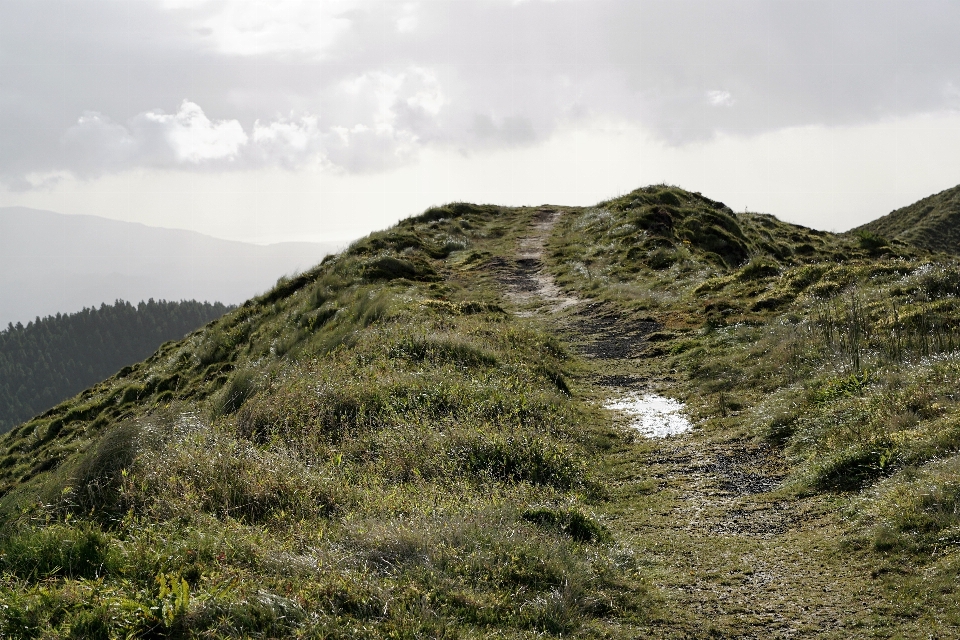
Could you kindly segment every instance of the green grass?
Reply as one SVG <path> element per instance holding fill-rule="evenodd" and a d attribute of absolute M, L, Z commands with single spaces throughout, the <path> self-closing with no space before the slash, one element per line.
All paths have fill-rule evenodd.
<path fill-rule="evenodd" d="M 671 392 L 686 400 L 705 433 L 716 441 L 767 443 L 781 452 L 788 469 L 782 495 L 798 505 L 827 503 L 840 529 L 836 552 L 880 577 L 902 623 L 933 624 L 928 615 L 955 626 L 960 622 L 954 602 L 960 562 L 955 539 L 960 528 L 956 472 L 960 451 L 960 308 L 957 303 L 960 263 L 948 256 L 935 256 L 871 235 L 835 236 L 792 226 L 759 214 L 735 214 L 697 195 L 662 186 L 646 188 L 563 219 L 550 246 L 560 282 L 626 312 L 653 312 L 663 329 L 637 366 L 656 378 L 670 371 L 680 376 Z M 667 251 L 675 258 L 667 265 L 651 262 L 656 251 Z M 690 229 L 710 229 L 710 235 L 694 235 Z"/>
<path fill-rule="evenodd" d="M 748 592 L 764 566 L 777 568 L 783 597 L 815 613 L 833 587 L 844 596 L 829 601 L 849 625 L 824 630 L 811 612 L 796 622 L 804 633 L 915 635 L 935 622 L 956 624 L 959 437 L 960 262 L 875 235 L 834 235 L 784 223 L 768 215 L 739 213 L 700 195 L 658 184 L 588 208 L 566 208 L 547 243 L 547 266 L 563 289 L 592 303 L 549 316 L 519 316 L 504 292 L 520 238 L 529 233 L 536 210 L 451 203 L 370 236 L 189 336 L 17 428 L 0 442 L 0 630 L 24 637 L 583 637 L 733 635 L 777 622 L 739 617 L 735 595 Z M 594 382 L 616 376 L 646 381 L 686 401 L 707 459 L 684 462 L 693 475 L 726 459 L 738 483 L 761 458 L 737 461 L 747 448 L 774 459 L 783 484 L 774 491 L 737 498 L 738 517 L 785 512 L 797 519 L 774 539 L 724 534 L 730 514 L 676 467 L 691 454 L 679 444 L 644 442 L 617 428 L 598 405 L 611 392 Z M 616 360 L 583 357 L 577 352 L 612 317 L 615 331 L 642 333 L 637 352 Z M 843 609 L 869 591 L 871 611 Z M 708 523 L 722 533 L 700 534 L 686 522 Z"/>
<path fill-rule="evenodd" d="M 960 214 L 960 188 L 955 187 L 924 198 L 917 202 L 894 211 L 853 230 L 849 234 L 859 238 L 863 242 L 873 245 L 879 249 L 888 243 L 888 239 L 904 242 L 931 251 L 938 251 L 953 255 L 957 255 L 960 244 L 960 232 L 958 232 L 958 218 Z"/>
<path fill-rule="evenodd" d="M 512 228 L 522 228 L 530 214 L 451 204 L 368 238 L 205 328 L 10 433 L 3 442 L 0 554 L 0 619 L 6 632 L 39 637 L 169 636 L 174 637 L 433 637 L 601 634 L 608 625 L 643 617 L 651 599 L 617 551 L 595 510 L 605 490 L 593 468 L 610 434 L 580 419 L 589 407 L 566 386 L 572 354 L 533 322 L 514 317 L 497 304 L 502 294 L 460 261 L 472 247 L 511 250 Z"/>

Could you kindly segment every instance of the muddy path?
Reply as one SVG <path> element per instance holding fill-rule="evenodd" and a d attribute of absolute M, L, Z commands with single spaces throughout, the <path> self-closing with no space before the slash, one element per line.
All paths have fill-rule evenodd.
<path fill-rule="evenodd" d="M 730 436 L 736 430 L 696 428 L 686 434 L 651 440 L 631 434 L 627 419 L 610 415 L 625 436 L 609 454 L 610 500 L 598 508 L 620 542 L 636 554 L 661 601 L 640 626 L 625 632 L 626 637 L 721 638 L 887 637 L 902 634 L 889 628 L 892 603 L 885 602 L 868 568 L 851 559 L 838 544 L 841 525 L 835 498 L 821 497 L 800 498 L 781 489 L 788 470 L 781 452 L 761 443 Z M 497 278 L 520 315 L 536 315 L 575 346 L 591 362 L 590 384 L 598 398 L 615 399 L 656 390 L 670 396 L 676 373 L 665 369 L 656 338 L 662 328 L 655 317 L 638 317 L 605 302 L 581 298 L 558 287 L 549 272 L 544 255 L 550 233 L 563 209 L 538 210 L 528 232 L 518 242 L 516 256 L 497 265 Z M 735 427 L 737 416 L 731 415 L 725 422 Z"/>

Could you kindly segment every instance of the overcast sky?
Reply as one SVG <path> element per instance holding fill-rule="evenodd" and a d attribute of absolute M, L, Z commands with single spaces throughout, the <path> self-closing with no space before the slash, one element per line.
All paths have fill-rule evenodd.
<path fill-rule="evenodd" d="M 21 205 L 196 230 L 223 238 L 263 242 L 283 240 L 339 240 L 365 234 L 435 204 L 456 200 L 517 204 L 588 204 L 654 182 L 672 183 L 726 202 L 736 210 L 764 211 L 811 226 L 842 231 L 960 181 L 960 2 L 935 0 L 867 1 L 425 0 L 417 2 L 362 0 L 119 0 L 3 0 L 0 4 L 0 205 Z"/>

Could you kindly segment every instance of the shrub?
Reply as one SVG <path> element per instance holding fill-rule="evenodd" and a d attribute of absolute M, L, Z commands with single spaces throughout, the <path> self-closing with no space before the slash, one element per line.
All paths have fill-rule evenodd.
<path fill-rule="evenodd" d="M 364 267 L 363 272 L 365 278 L 370 281 L 387 281 L 401 278 L 413 281 L 433 281 L 438 279 L 436 272 L 425 260 L 419 259 L 408 260 L 389 256 L 382 256 L 372 260 Z"/>
<path fill-rule="evenodd" d="M 138 459 L 125 488 L 125 500 L 159 518 L 194 512 L 206 512 L 221 518 L 232 518 L 250 522 L 259 522 L 279 513 L 295 518 L 324 516 L 330 513 L 340 504 L 341 495 L 329 481 L 284 452 L 261 449 L 248 442 L 238 441 L 224 434 L 218 434 L 199 422 L 191 433 L 179 434 L 168 425 L 162 427 L 166 432 L 153 441 Z"/>
<path fill-rule="evenodd" d="M 399 342 L 391 350 L 391 356 L 397 358 L 405 358 L 416 361 L 428 361 L 438 364 L 448 362 L 468 367 L 493 366 L 497 364 L 496 356 L 490 352 L 462 339 L 446 337 L 442 338 L 426 337 L 410 337 Z"/>
<path fill-rule="evenodd" d="M 859 522 L 865 529 L 867 538 L 875 549 L 886 552 L 896 550 L 902 552 L 928 554 L 937 546 L 946 547 L 960 543 L 960 458 L 952 457 L 884 481 L 878 488 L 857 504 Z"/>
<path fill-rule="evenodd" d="M 610 532 L 601 524 L 576 509 L 560 509 L 544 507 L 526 509 L 522 514 L 522 518 L 532 523 L 549 530 L 553 530 L 569 536 L 575 540 L 582 542 L 593 542 L 607 540 Z"/>
<path fill-rule="evenodd" d="M 872 252 L 889 245 L 889 241 L 881 236 L 867 230 L 859 230 L 856 235 L 860 247 Z"/>
<path fill-rule="evenodd" d="M 522 481 L 552 486 L 562 490 L 585 484 L 585 470 L 574 452 L 558 443 L 536 437 L 494 437 L 479 435 L 461 443 L 459 447 L 463 467 L 479 478 L 511 482 Z"/>
<path fill-rule="evenodd" d="M 836 452 L 816 462 L 811 471 L 811 485 L 819 489 L 845 491 L 859 489 L 869 482 L 891 472 L 894 468 L 893 447 L 887 442 L 881 441 L 854 445 Z"/>
<path fill-rule="evenodd" d="M 737 277 L 742 281 L 748 281 L 766 278 L 778 275 L 780 272 L 780 267 L 774 262 L 765 258 L 758 258 L 751 261 L 738 272 Z"/>
<path fill-rule="evenodd" d="M 67 497 L 79 512 L 101 511 L 107 514 L 113 513 L 121 507 L 120 492 L 123 475 L 133 462 L 138 450 L 140 426 L 132 422 L 126 422 L 115 426 L 102 435 L 92 448 L 80 460 L 69 484 L 72 490 Z"/>

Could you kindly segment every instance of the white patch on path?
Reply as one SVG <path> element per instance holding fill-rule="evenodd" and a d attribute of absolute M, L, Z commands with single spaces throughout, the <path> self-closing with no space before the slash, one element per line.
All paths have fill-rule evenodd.
<path fill-rule="evenodd" d="M 630 426 L 636 429 L 643 435 L 650 438 L 661 438 L 686 432 L 692 428 L 692 424 L 682 412 L 684 408 L 683 403 L 673 399 L 654 394 L 633 394 L 605 404 L 605 408 L 622 412 L 631 418 Z"/>

